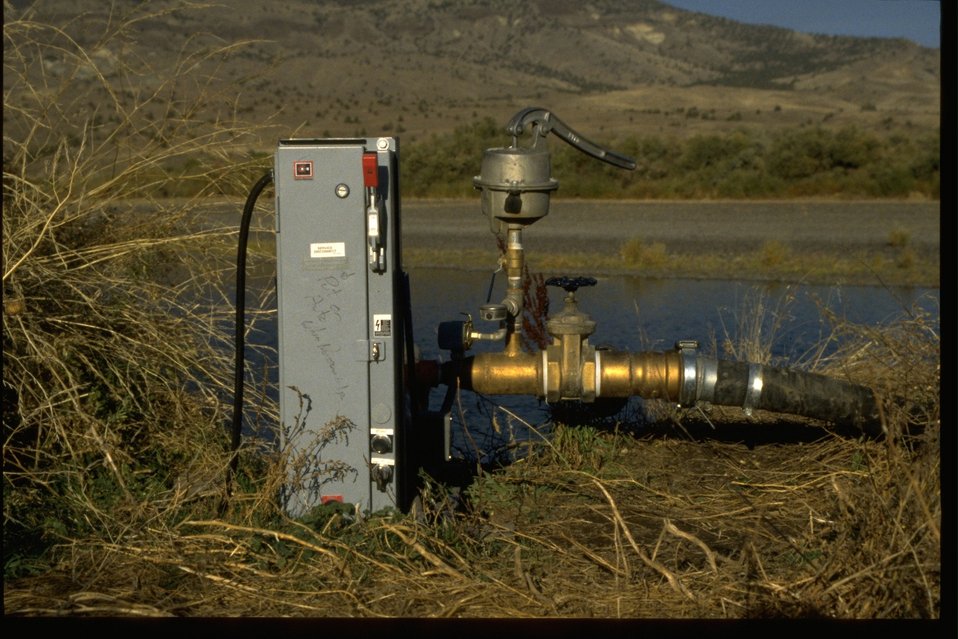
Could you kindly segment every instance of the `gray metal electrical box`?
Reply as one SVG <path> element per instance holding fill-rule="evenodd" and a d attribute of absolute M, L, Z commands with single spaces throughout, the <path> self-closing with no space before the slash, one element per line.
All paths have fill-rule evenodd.
<path fill-rule="evenodd" d="M 401 271 L 399 238 L 398 140 L 394 138 L 352 139 L 287 139 L 279 141 L 275 162 L 280 391 L 281 447 L 288 470 L 283 499 L 288 513 L 296 517 L 329 500 L 353 504 L 362 514 L 402 505 L 407 477 L 403 476 L 404 433 L 407 417 L 403 388 L 404 275 Z"/>

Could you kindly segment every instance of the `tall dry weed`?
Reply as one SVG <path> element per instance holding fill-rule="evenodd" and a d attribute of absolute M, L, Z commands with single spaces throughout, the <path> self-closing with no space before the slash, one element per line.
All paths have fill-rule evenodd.
<path fill-rule="evenodd" d="M 156 28 L 169 13 L 114 5 L 59 25 L 44 20 L 38 12 L 50 6 L 4 12 L 3 235 L 2 254 L 3 288 L 4 574 L 28 574 L 43 550 L 89 536 L 117 541 L 151 526 L 158 527 L 189 500 L 217 492 L 226 468 L 224 449 L 231 357 L 221 338 L 228 323 L 230 293 L 222 275 L 229 272 L 236 227 L 202 223 L 198 218 L 210 197 L 237 190 L 235 180 L 250 173 L 251 162 L 240 146 L 255 130 L 236 117 L 235 101 L 216 80 L 216 69 L 238 45 L 188 40 L 181 58 L 170 63 L 138 58 L 127 45 L 143 29 Z"/>

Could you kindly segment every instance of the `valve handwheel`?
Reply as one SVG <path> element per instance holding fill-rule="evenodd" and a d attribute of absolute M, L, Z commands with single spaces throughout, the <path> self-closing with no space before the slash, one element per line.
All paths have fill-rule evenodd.
<path fill-rule="evenodd" d="M 550 278 L 544 283 L 548 286 L 555 286 L 560 287 L 570 293 L 574 293 L 578 288 L 583 287 L 596 286 L 597 280 L 592 277 L 576 277 L 560 276 Z"/>

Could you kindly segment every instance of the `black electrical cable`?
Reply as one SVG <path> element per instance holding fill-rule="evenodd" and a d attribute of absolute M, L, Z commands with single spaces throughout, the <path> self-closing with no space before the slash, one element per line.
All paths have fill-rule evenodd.
<path fill-rule="evenodd" d="M 402 331 L 405 353 L 404 358 L 406 383 L 409 390 L 410 411 L 414 419 L 419 418 L 423 408 L 419 405 L 420 395 L 420 387 L 416 373 L 415 346 L 414 342 L 411 303 L 410 281 L 408 273 L 402 272 L 400 276 L 402 301 L 403 305 L 403 320 Z"/>
<path fill-rule="evenodd" d="M 261 193 L 273 180 L 273 175 L 271 170 L 259 179 L 250 192 L 246 201 L 240 225 L 237 256 L 235 295 L 235 349 L 233 410 L 231 430 L 231 458 L 227 476 L 227 497 L 231 496 L 232 480 L 238 469 L 238 451 L 240 446 L 243 415 L 245 363 L 245 298 L 246 276 L 246 257 L 250 223 L 256 201 Z"/>

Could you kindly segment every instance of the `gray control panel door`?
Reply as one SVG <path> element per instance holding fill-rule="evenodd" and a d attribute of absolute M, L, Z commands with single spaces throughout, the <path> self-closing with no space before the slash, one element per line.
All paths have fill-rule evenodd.
<path fill-rule="evenodd" d="M 287 513 L 300 516 L 319 504 L 336 501 L 355 505 L 361 513 L 396 506 L 398 432 L 402 415 L 400 310 L 397 293 L 399 288 L 397 140 L 390 138 L 338 140 L 304 139 L 280 141 L 275 157 L 274 178 L 276 187 L 281 446 L 287 468 L 284 497 Z"/>

